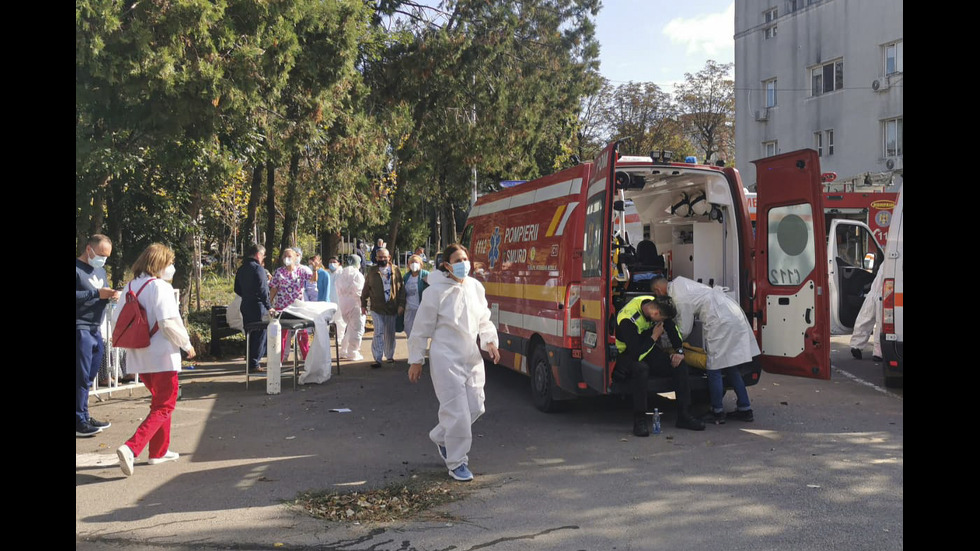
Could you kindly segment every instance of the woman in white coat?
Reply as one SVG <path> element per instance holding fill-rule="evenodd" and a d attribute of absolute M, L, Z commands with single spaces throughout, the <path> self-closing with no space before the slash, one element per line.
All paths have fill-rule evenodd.
<path fill-rule="evenodd" d="M 174 251 L 165 245 L 155 242 L 143 251 L 132 267 L 135 279 L 128 284 L 134 293 L 141 289 L 138 300 L 145 310 L 149 327 L 158 329 L 151 335 L 149 347 L 138 349 L 126 349 L 127 372 L 138 374 L 151 395 L 150 411 L 131 438 L 117 449 L 121 470 L 127 477 L 133 474 L 135 460 L 148 444 L 149 450 L 148 464 L 153 465 L 178 459 L 179 455 L 169 449 L 172 417 L 178 394 L 178 375 L 181 370 L 181 350 L 186 351 L 188 360 L 196 355 L 181 317 L 172 285 L 168 282 L 174 277 Z"/>
<path fill-rule="evenodd" d="M 712 411 L 707 420 L 722 425 L 727 417 L 743 421 L 753 421 L 753 415 L 747 391 L 740 373 L 740 366 L 750 362 L 761 353 L 753 331 L 744 312 L 736 301 L 727 295 L 723 287 L 710 287 L 683 277 L 677 277 L 669 282 L 662 276 L 651 281 L 651 291 L 658 296 L 668 295 L 673 299 L 678 313 L 674 321 L 685 339 L 689 337 L 696 317 L 702 321 L 704 346 L 707 356 L 707 368 L 708 387 Z M 723 378 L 727 378 L 735 393 L 737 410 L 726 417 L 723 402 L 724 391 Z"/>
<path fill-rule="evenodd" d="M 362 313 L 360 298 L 366 280 L 360 270 L 360 257 L 356 255 L 350 255 L 349 265 L 336 272 L 336 286 L 338 305 L 341 316 L 346 325 L 340 351 L 340 359 L 359 361 L 363 359 L 360 349 L 365 326 L 366 316 Z"/>
<path fill-rule="evenodd" d="M 439 402 L 438 425 L 430 431 L 429 437 L 437 446 L 452 478 L 462 481 L 472 480 L 473 476 L 468 466 L 468 455 L 472 442 L 472 423 L 485 412 L 484 401 L 485 367 L 480 347 L 487 352 L 493 362 L 499 361 L 497 330 L 490 321 L 490 313 L 482 284 L 468 275 L 470 266 L 467 249 L 458 243 L 447 246 L 441 258 L 449 260 L 428 276 L 429 287 L 423 295 L 408 342 L 409 352 L 409 380 L 414 383 L 420 379 L 427 347 L 433 384 Z"/>

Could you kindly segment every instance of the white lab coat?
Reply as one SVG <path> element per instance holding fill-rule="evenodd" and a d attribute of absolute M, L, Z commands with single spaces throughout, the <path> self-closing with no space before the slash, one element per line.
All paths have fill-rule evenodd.
<path fill-rule="evenodd" d="M 678 311 L 675 322 L 685 337 L 689 335 L 693 328 L 695 317 L 702 321 L 704 336 L 704 346 L 707 353 L 707 369 L 715 370 L 750 362 L 753 358 L 761 353 L 754 334 L 744 312 L 736 301 L 727 295 L 723 287 L 710 287 L 683 277 L 677 277 L 668 284 L 668 293 L 673 300 Z"/>
<path fill-rule="evenodd" d="M 360 351 L 366 318 L 361 311 L 360 297 L 365 283 L 365 278 L 355 266 L 347 266 L 335 272 L 336 278 L 334 285 L 337 292 L 338 304 L 342 318 L 346 324 L 340 352 L 341 358 L 356 360 L 363 359 Z"/>
<path fill-rule="evenodd" d="M 868 343 L 876 326 L 881 327 L 881 301 L 884 269 L 879 269 L 877 274 L 873 281 L 860 310 L 855 320 L 850 341 L 850 347 L 860 349 Z M 873 346 L 873 356 L 882 357 L 879 339 L 875 338 Z"/>
<path fill-rule="evenodd" d="M 471 425 L 485 411 L 484 400 L 485 369 L 480 347 L 486 350 L 490 343 L 499 343 L 496 329 L 492 323 L 483 285 L 471 276 L 459 283 L 441 271 L 435 271 L 428 276 L 429 285 L 422 297 L 408 344 L 410 364 L 423 364 L 428 347 L 431 378 L 439 402 L 438 425 L 430 431 L 429 436 L 434 443 L 445 446 L 447 451 L 446 465 L 451 470 L 469 461 L 467 455 L 472 443 Z"/>

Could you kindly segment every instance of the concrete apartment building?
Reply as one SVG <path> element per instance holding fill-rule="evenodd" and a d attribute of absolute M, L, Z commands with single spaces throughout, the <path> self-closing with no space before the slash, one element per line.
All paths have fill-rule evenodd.
<path fill-rule="evenodd" d="M 821 171 L 838 174 L 833 191 L 897 191 L 903 168 L 903 3 L 899 0 L 735 0 L 736 165 L 748 190 L 755 190 L 756 172 L 752 160 L 803 148 L 813 148 L 820 153 Z"/>

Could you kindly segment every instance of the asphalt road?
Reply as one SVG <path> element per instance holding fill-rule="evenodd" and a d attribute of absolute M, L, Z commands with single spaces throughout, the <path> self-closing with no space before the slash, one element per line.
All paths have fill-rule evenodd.
<path fill-rule="evenodd" d="M 843 337 L 833 342 L 833 375 L 827 382 L 765 374 L 749 391 L 755 413 L 754 423 L 731 422 L 699 432 L 675 429 L 672 400 L 657 400 L 665 411 L 663 435 L 633 438 L 628 401 L 613 397 L 577 401 L 558 414 L 542 414 L 532 407 L 526 377 L 497 367 L 488 372 L 487 414 L 476 423 L 470 465 L 476 476 L 467 498 L 439 508 L 454 520 L 418 520 L 383 523 L 332 523 L 310 517 L 287 504 L 303 491 L 372 489 L 418 477 L 449 480 L 426 433 L 436 422 L 437 403 L 428 376 L 415 386 L 407 381 L 405 362 L 373 371 L 367 362 L 345 365 L 325 384 L 293 388 L 285 375 L 282 394 L 267 396 L 262 378 L 245 390 L 242 362 L 200 365 L 182 374 L 182 398 L 175 411 L 172 448 L 182 455 L 176 462 L 148 467 L 144 451 L 131 478 L 121 475 L 114 451 L 134 430 L 148 410 L 146 392 L 124 390 L 91 405 L 94 416 L 112 421 L 112 427 L 92 439 L 76 439 L 76 549 L 316 549 L 346 551 L 471 550 L 825 550 L 894 550 L 903 548 L 903 397 L 882 386 L 880 365 L 851 359 Z M 406 357 L 404 335 L 399 335 L 396 357 Z M 734 396 L 727 394 L 726 406 L 734 410 Z M 331 413 L 332 408 L 349 408 L 351 413 Z"/>

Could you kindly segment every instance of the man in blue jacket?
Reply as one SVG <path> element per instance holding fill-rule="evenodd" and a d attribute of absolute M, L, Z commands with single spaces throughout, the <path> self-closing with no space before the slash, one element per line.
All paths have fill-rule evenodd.
<path fill-rule="evenodd" d="M 242 321 L 246 327 L 251 323 L 263 321 L 271 307 L 268 276 L 263 264 L 265 257 L 266 250 L 264 246 L 257 244 L 252 244 L 246 252 L 246 256 L 236 275 L 234 286 L 235 293 L 242 297 L 241 304 Z M 262 357 L 266 355 L 266 338 L 267 326 L 249 332 L 249 346 L 247 362 L 249 372 L 265 371 L 259 365 Z"/>
<path fill-rule="evenodd" d="M 104 344 L 101 329 L 106 306 L 110 300 L 118 300 L 120 292 L 109 288 L 107 284 L 107 275 L 103 267 L 112 250 L 111 240 L 105 235 L 95 234 L 88 239 L 84 250 L 76 261 L 76 437 L 90 437 L 109 427 L 110 423 L 97 420 L 89 416 L 88 404 L 89 400 L 89 390 L 99 372 L 104 352 Z"/>

